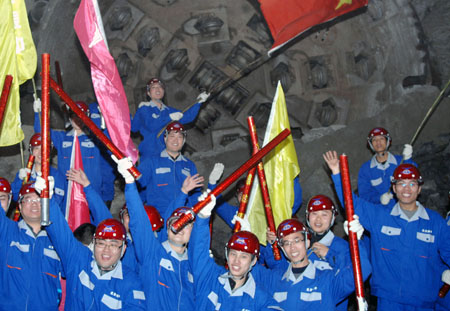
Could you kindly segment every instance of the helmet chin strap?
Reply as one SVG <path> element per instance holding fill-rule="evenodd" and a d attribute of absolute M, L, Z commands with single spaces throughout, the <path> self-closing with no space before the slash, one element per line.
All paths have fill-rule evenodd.
<path fill-rule="evenodd" d="M 178 243 L 174 242 L 169 239 L 168 240 L 169 244 L 170 244 L 177 247 L 186 247 L 187 245 L 187 243 Z"/>
<path fill-rule="evenodd" d="M 116 267 L 123 256 L 125 251 L 124 248 L 125 243 L 123 240 L 122 245 L 121 255 L 120 257 L 115 263 L 109 266 L 100 266 L 97 261 L 96 259 L 96 261 L 100 271 L 106 273 L 110 271 L 114 270 L 115 266 Z M 95 243 L 93 246 L 92 252 L 95 248 Z M 94 243 L 91 243 L 88 247 L 90 248 L 90 246 Z"/>

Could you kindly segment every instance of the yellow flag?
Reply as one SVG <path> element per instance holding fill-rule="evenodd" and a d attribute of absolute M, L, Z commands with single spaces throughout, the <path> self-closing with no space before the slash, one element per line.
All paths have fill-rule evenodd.
<path fill-rule="evenodd" d="M 274 219 L 276 226 L 284 220 L 292 217 L 292 206 L 294 202 L 294 178 L 299 174 L 300 170 L 292 135 L 290 135 L 264 158 L 264 167 L 272 208 Z M 261 244 L 266 244 L 266 234 L 267 224 L 261 192 L 259 188 L 259 183 L 257 178 L 255 178 L 248 205 L 246 216 L 250 222 L 252 231 L 258 238 Z M 264 146 L 285 129 L 290 127 L 286 104 L 283 90 L 280 82 L 278 82 L 277 90 L 273 102 L 263 144 Z"/>
<path fill-rule="evenodd" d="M 2 0 L 0 3 L 0 11 L 2 15 L 0 22 L 0 91 L 3 87 L 5 76 L 9 74 L 13 76 L 13 80 L 0 131 L 0 146 L 7 146 L 16 144 L 24 139 L 24 134 L 21 128 L 20 113 L 20 106 L 19 85 L 34 76 L 36 70 L 37 60 L 36 52 L 28 22 L 26 9 L 24 0 Z"/>
<path fill-rule="evenodd" d="M 18 76 L 18 81 L 20 85 L 33 77 L 36 71 L 37 63 L 37 55 L 34 43 L 32 38 L 31 31 L 29 26 L 27 12 L 25 2 L 24 0 L 11 0 L 13 21 L 14 23 L 14 28 L 16 47 L 16 53 Z"/>

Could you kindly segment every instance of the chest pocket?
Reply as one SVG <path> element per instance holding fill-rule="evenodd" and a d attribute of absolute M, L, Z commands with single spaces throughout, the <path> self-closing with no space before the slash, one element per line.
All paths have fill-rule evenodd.
<path fill-rule="evenodd" d="M 287 292 L 275 292 L 273 296 L 274 299 L 279 303 L 286 300 L 287 298 Z"/>
<path fill-rule="evenodd" d="M 322 300 L 322 297 L 320 292 L 313 292 L 309 293 L 301 292 L 300 296 L 300 300 L 304 301 L 308 301 L 310 302 L 314 301 L 318 301 Z"/>
<path fill-rule="evenodd" d="M 122 304 L 121 300 L 119 300 L 113 297 L 104 294 L 101 300 L 101 302 L 109 308 L 115 310 L 121 310 L 122 308 Z"/>
<path fill-rule="evenodd" d="M 55 260 L 61 261 L 60 260 L 60 259 L 56 251 L 51 249 L 44 248 L 44 252 L 43 250 L 44 255 Z"/>
<path fill-rule="evenodd" d="M 72 142 L 70 141 L 63 141 L 62 146 L 64 148 L 68 148 L 72 146 Z"/>
<path fill-rule="evenodd" d="M 381 177 L 370 181 L 372 186 L 375 186 L 373 187 L 380 185 L 382 183 L 382 179 Z"/>
<path fill-rule="evenodd" d="M 435 237 L 434 235 L 427 233 L 417 232 L 417 234 L 416 236 L 418 240 L 429 243 L 434 243 Z"/>
<path fill-rule="evenodd" d="M 332 268 L 329 263 L 324 261 L 323 261 L 318 260 L 314 261 L 314 266 L 319 270 L 332 270 Z"/>
<path fill-rule="evenodd" d="M 401 233 L 401 228 L 397 228 L 388 226 L 382 226 L 381 231 L 384 234 L 390 236 L 399 236 Z"/>
<path fill-rule="evenodd" d="M 87 148 L 94 148 L 95 145 L 94 144 L 92 141 L 85 141 L 81 143 L 81 146 Z"/>
<path fill-rule="evenodd" d="M 20 244 L 19 242 L 13 241 L 10 243 L 10 247 L 18 247 L 16 248 L 20 250 L 20 251 L 24 253 L 28 253 L 29 251 L 30 245 L 28 244 Z"/>
<path fill-rule="evenodd" d="M 173 271 L 174 273 L 174 269 L 171 261 L 167 259 L 163 258 L 162 258 L 160 262 L 160 266 L 169 271 Z"/>
<path fill-rule="evenodd" d="M 167 167 L 160 167 L 162 168 L 157 168 L 156 170 L 156 174 L 164 174 L 169 173 L 171 172 L 171 168 Z"/>
<path fill-rule="evenodd" d="M 192 174 L 190 174 L 190 170 L 186 168 L 185 168 L 181 170 L 181 173 L 186 176 L 188 177 Z"/>

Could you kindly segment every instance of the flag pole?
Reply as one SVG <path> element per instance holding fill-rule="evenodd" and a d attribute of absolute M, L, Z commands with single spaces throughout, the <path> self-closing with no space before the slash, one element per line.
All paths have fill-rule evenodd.
<path fill-rule="evenodd" d="M 272 233 L 276 234 L 276 228 L 274 220 L 267 182 L 264 169 L 263 163 L 261 160 L 257 165 L 257 171 L 259 182 L 264 204 L 264 208 L 269 229 Z M 253 116 L 248 116 L 247 120 L 254 153 L 258 151 L 260 147 L 259 146 L 256 128 Z M 281 260 L 281 256 L 280 251 L 278 247 L 277 241 L 275 241 L 272 246 L 272 248 L 275 260 Z"/>
<path fill-rule="evenodd" d="M 243 164 L 222 182 L 214 189 L 210 192 L 208 196 L 204 200 L 197 203 L 186 213 L 184 214 L 177 220 L 171 225 L 171 230 L 176 233 L 180 231 L 188 222 L 193 220 L 195 216 L 206 204 L 210 202 L 211 195 L 217 196 L 230 186 L 234 182 L 248 170 L 256 166 L 258 162 L 274 148 L 290 135 L 290 129 L 285 129 L 259 151 Z"/>
<path fill-rule="evenodd" d="M 364 285 L 361 266 L 359 248 L 358 241 L 356 233 L 349 230 L 348 232 L 353 271 L 355 286 L 355 291 L 358 304 L 360 310 L 367 310 L 367 304 L 364 295 Z M 347 155 L 343 154 L 340 157 L 340 165 L 341 175 L 346 213 L 348 222 L 349 224 L 354 218 L 354 210 L 350 178 Z"/>
<path fill-rule="evenodd" d="M 42 148 L 41 152 L 42 164 L 41 173 L 42 171 L 42 177 L 45 181 L 46 187 L 42 191 L 40 195 L 41 197 L 41 225 L 46 226 L 50 225 L 49 214 L 49 201 L 50 197 L 49 186 L 50 153 L 50 90 L 49 86 L 50 70 L 50 54 L 45 53 L 41 55 L 42 75 L 42 116 L 41 128 L 42 142 Z"/>
<path fill-rule="evenodd" d="M 32 154 L 30 154 L 28 159 L 26 168 L 30 170 L 29 171 L 23 181 L 22 184 L 28 183 L 29 180 L 31 176 L 31 171 L 33 167 L 35 159 L 35 156 Z"/>
<path fill-rule="evenodd" d="M 12 75 L 6 75 L 4 81 L 3 87 L 0 99 L 0 132 L 1 134 L 2 124 L 4 114 L 8 100 L 12 83 L 13 79 Z"/>
<path fill-rule="evenodd" d="M 62 89 L 58 83 L 56 83 L 50 76 L 50 86 L 70 108 L 82 121 L 90 130 L 106 147 L 110 151 L 116 156 L 119 160 L 125 157 L 125 156 L 113 143 L 103 132 L 102 130 L 98 128 L 95 124 L 75 103 L 66 92 Z M 137 181 L 142 175 L 135 166 L 134 166 L 129 169 L 129 171 Z"/>
<path fill-rule="evenodd" d="M 249 171 L 247 175 L 244 188 L 239 206 L 237 216 L 241 218 L 244 218 L 247 209 L 249 196 L 254 179 L 256 171 L 256 167 L 252 167 Z M 235 233 L 241 230 L 241 225 L 239 221 L 236 221 L 233 230 L 234 234 Z M 253 152 L 254 156 L 255 152 Z"/>

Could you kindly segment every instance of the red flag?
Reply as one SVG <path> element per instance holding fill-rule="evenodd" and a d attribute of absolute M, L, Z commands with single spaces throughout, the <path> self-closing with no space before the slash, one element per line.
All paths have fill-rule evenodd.
<path fill-rule="evenodd" d="M 288 42 L 313 26 L 333 19 L 348 12 L 353 11 L 368 4 L 368 0 L 275 0 L 259 0 L 261 9 L 263 13 L 275 42 L 269 52 L 269 56 L 273 52 L 281 47 Z"/>
<path fill-rule="evenodd" d="M 79 226 L 84 223 L 90 223 L 89 209 L 88 205 L 83 188 L 83 186 L 75 182 L 69 181 L 68 185 L 66 211 L 65 210 L 66 219 L 72 231 L 73 231 Z M 74 132 L 74 137 L 72 149 L 71 162 L 71 168 L 78 169 L 83 169 L 82 157 L 78 137 Z"/>
<path fill-rule="evenodd" d="M 97 0 L 82 0 L 79 7 L 74 20 L 74 28 L 84 51 L 91 64 L 91 72 L 92 80 L 96 96 L 110 136 L 113 143 L 126 155 L 131 157 L 134 163 L 137 160 L 138 152 L 130 137 L 131 122 L 129 108 L 125 92 L 114 60 L 109 51 Z"/>

